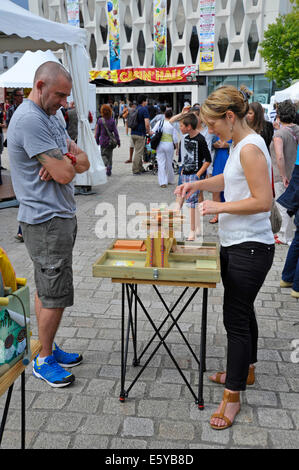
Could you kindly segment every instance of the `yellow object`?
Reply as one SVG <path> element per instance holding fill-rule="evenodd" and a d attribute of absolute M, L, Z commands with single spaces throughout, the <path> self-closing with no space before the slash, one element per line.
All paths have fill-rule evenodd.
<path fill-rule="evenodd" d="M 7 297 L 0 297 L 0 306 L 7 306 L 9 303 L 9 298 Z"/>
<path fill-rule="evenodd" d="M 17 285 L 16 276 L 15 272 L 5 251 L 0 247 L 0 272 L 1 270 L 4 286 L 5 287 L 11 287 L 11 288 L 13 292 L 17 290 Z"/>
<path fill-rule="evenodd" d="M 18 278 L 17 276 L 16 281 L 18 286 L 25 286 L 27 282 L 27 279 L 25 278 Z"/>

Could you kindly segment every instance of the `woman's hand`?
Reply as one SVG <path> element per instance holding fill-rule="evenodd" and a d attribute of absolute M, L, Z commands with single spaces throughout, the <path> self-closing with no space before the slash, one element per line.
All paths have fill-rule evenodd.
<path fill-rule="evenodd" d="M 196 186 L 197 185 L 192 182 L 188 183 L 185 183 L 179 186 L 175 189 L 174 194 L 179 197 L 185 199 L 189 198 L 197 189 Z"/>
<path fill-rule="evenodd" d="M 200 214 L 204 216 L 204 215 L 213 214 L 217 214 L 221 213 L 222 205 L 223 203 L 211 200 L 204 200 L 203 202 L 199 204 L 199 210 Z"/>

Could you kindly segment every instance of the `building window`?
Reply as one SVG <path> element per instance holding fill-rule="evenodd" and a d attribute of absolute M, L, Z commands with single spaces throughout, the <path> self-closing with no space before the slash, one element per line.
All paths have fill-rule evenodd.
<path fill-rule="evenodd" d="M 199 43 L 197 30 L 196 26 L 193 26 L 189 45 L 191 56 L 192 63 L 195 64 L 197 60 L 197 58 L 199 47 Z"/>
<path fill-rule="evenodd" d="M 178 55 L 177 64 L 178 65 L 184 65 L 184 58 L 182 53 L 181 51 Z"/>
<path fill-rule="evenodd" d="M 49 14 L 48 1 L 46 0 L 42 0 L 41 6 L 42 12 L 42 16 L 46 17 L 44 18 L 49 18 Z"/>
<path fill-rule="evenodd" d="M 254 95 L 253 97 L 254 101 L 258 101 L 264 103 L 265 103 L 269 102 L 270 98 L 272 95 L 272 85 L 264 75 L 256 75 L 254 78 Z"/>
<path fill-rule="evenodd" d="M 13 60 L 13 61 L 15 65 L 18 61 L 18 57 L 14 57 Z"/>
<path fill-rule="evenodd" d="M 106 44 L 108 35 L 108 26 L 106 14 L 104 8 L 101 9 L 100 24 L 100 30 L 102 38 L 103 44 Z"/>
<path fill-rule="evenodd" d="M 249 55 L 251 61 L 254 61 L 256 54 L 259 42 L 259 39 L 257 25 L 255 20 L 253 20 L 251 26 L 249 33 L 247 44 L 248 44 Z"/>
<path fill-rule="evenodd" d="M 7 56 L 3 56 L 3 67 L 4 69 L 8 69 L 8 58 Z"/>
<path fill-rule="evenodd" d="M 223 81 L 223 85 L 228 86 L 233 86 L 237 88 L 238 88 L 238 75 L 227 75 L 229 76 L 222 77 Z"/>
<path fill-rule="evenodd" d="M 145 43 L 144 36 L 142 31 L 140 31 L 139 34 L 137 44 L 137 51 L 139 59 L 140 65 L 142 66 L 144 62 L 145 54 Z"/>
<path fill-rule="evenodd" d="M 144 5 L 144 0 L 138 0 L 137 3 L 138 12 L 140 17 L 144 16 L 143 15 Z"/>
<path fill-rule="evenodd" d="M 237 88 L 244 84 L 253 92 L 252 101 L 258 101 L 262 103 L 269 103 L 271 96 L 275 93 L 276 89 L 275 81 L 269 82 L 267 78 L 264 75 L 261 74 L 257 75 L 241 75 L 219 76 L 208 77 L 208 94 L 210 94 L 216 89 L 224 85 L 231 85 Z"/>
<path fill-rule="evenodd" d="M 129 6 L 127 6 L 126 9 L 124 17 L 124 25 L 127 42 L 129 42 L 131 41 L 132 31 L 132 18 Z"/>
<path fill-rule="evenodd" d="M 81 9 L 79 11 L 79 18 L 80 28 L 84 28 L 84 22 L 83 15 Z"/>
<path fill-rule="evenodd" d="M 218 44 L 218 49 L 221 63 L 225 61 L 225 59 L 228 47 L 229 42 L 228 40 L 226 28 L 224 23 L 222 23 L 219 35 Z"/>
<path fill-rule="evenodd" d="M 245 13 L 243 4 L 243 0 L 237 0 L 234 11 L 233 16 L 235 27 L 235 29 L 236 35 L 240 35 L 243 23 L 245 17 Z"/>
<path fill-rule="evenodd" d="M 170 33 L 168 27 L 167 29 L 167 64 L 170 64 L 171 53 L 172 49 L 172 43 Z"/>
<path fill-rule="evenodd" d="M 239 75 L 238 78 L 238 87 L 242 86 L 240 85 L 245 85 L 249 90 L 253 91 L 254 85 L 254 76 L 252 75 Z"/>
<path fill-rule="evenodd" d="M 109 68 L 108 60 L 106 56 L 103 57 L 102 67 L 105 68 Z"/>
<path fill-rule="evenodd" d="M 182 39 L 184 32 L 184 31 L 186 20 L 184 9 L 183 5 L 182 0 L 179 0 L 178 8 L 177 9 L 177 13 L 175 21 L 179 38 L 180 39 Z"/>
<path fill-rule="evenodd" d="M 93 69 L 95 67 L 96 67 L 97 49 L 96 43 L 95 39 L 94 34 L 91 34 L 91 38 L 89 50 L 89 53 Z"/>
<path fill-rule="evenodd" d="M 225 77 L 219 76 L 213 76 L 208 78 L 208 95 L 210 94 L 216 89 L 223 84 L 223 78 Z"/>
<path fill-rule="evenodd" d="M 233 60 L 233 62 L 241 62 L 241 56 L 240 51 L 241 50 L 237 49 L 236 48 Z"/>

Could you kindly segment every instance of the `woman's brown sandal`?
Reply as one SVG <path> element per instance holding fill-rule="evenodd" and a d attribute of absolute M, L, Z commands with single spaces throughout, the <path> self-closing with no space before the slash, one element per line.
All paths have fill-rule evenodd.
<path fill-rule="evenodd" d="M 217 418 L 222 420 L 226 422 L 226 425 L 222 426 L 218 426 L 210 423 L 210 426 L 214 429 L 219 430 L 223 430 L 228 428 L 232 426 L 233 422 L 232 423 L 228 417 L 224 414 L 228 403 L 240 403 L 240 393 L 238 392 L 233 393 L 225 389 L 222 400 L 223 402 L 219 413 L 214 413 L 211 417 L 211 419 Z M 239 413 L 240 409 L 236 412 L 235 416 Z"/>
<path fill-rule="evenodd" d="M 249 385 L 253 385 L 255 382 L 255 366 L 250 366 L 246 384 Z M 226 383 L 221 382 L 221 376 L 227 372 L 223 371 L 221 372 L 217 372 L 215 378 L 212 377 L 214 376 L 209 376 L 209 380 L 215 383 L 223 385 Z"/>

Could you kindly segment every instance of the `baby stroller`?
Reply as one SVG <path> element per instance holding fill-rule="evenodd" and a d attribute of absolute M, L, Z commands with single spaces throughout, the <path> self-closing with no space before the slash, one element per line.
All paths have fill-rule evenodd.
<path fill-rule="evenodd" d="M 148 165 L 145 168 L 147 172 L 152 173 L 150 174 L 156 175 L 158 172 L 158 165 L 156 157 L 156 152 L 154 151 L 150 151 L 152 152 L 148 155 L 148 159 L 145 163 Z"/>
<path fill-rule="evenodd" d="M 179 167 L 180 169 L 178 162 L 174 159 L 173 158 L 172 167 L 173 165 L 174 174 L 179 174 Z"/>
<path fill-rule="evenodd" d="M 156 158 L 156 151 L 152 150 L 150 143 L 150 137 L 146 136 L 144 151 L 143 160 L 146 166 L 145 165 L 145 170 L 150 173 L 154 175 L 156 175 L 158 171 L 158 164 Z"/>

